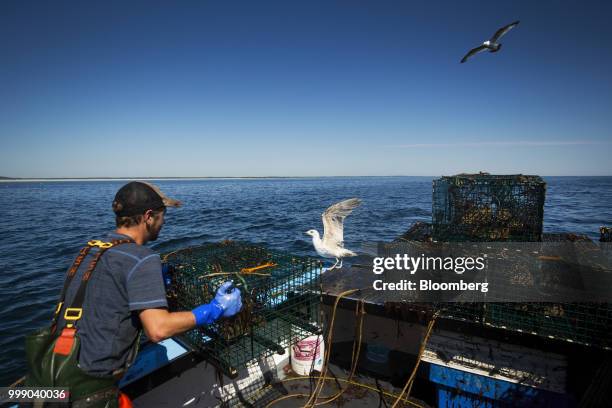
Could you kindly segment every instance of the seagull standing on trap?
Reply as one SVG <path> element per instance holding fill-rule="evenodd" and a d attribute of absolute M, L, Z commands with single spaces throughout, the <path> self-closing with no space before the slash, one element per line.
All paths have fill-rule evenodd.
<path fill-rule="evenodd" d="M 342 267 L 342 258 L 347 257 L 356 256 L 356 253 L 345 248 L 343 242 L 343 226 L 344 220 L 354 209 L 360 205 L 361 200 L 356 198 L 352 198 L 337 203 L 329 207 L 322 215 L 323 224 L 324 228 L 323 239 L 321 239 L 318 231 L 314 229 L 309 230 L 305 233 L 311 236 L 316 253 L 325 258 L 335 258 L 336 262 L 329 270 Z"/>
<path fill-rule="evenodd" d="M 497 42 L 501 37 L 513 28 L 519 24 L 519 21 L 516 21 L 501 28 L 495 33 L 491 39 L 484 42 L 481 46 L 474 48 L 467 53 L 462 59 L 459 63 L 463 63 L 469 58 L 476 54 L 485 50 L 489 50 L 489 52 L 497 52 L 501 47 L 503 45 Z"/>

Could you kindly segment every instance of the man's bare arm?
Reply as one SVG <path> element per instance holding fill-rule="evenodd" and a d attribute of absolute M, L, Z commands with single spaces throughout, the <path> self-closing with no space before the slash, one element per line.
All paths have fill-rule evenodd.
<path fill-rule="evenodd" d="M 165 309 L 146 309 L 141 311 L 139 316 L 146 334 L 149 339 L 156 343 L 172 336 L 194 328 L 196 324 L 195 315 L 191 312 L 169 312 Z"/>
<path fill-rule="evenodd" d="M 228 317 L 232 316 L 239 312 L 242 306 L 240 289 L 233 287 L 233 281 L 225 281 L 217 290 L 215 298 L 209 303 L 202 304 L 196 307 L 191 312 L 169 312 L 165 309 L 145 309 L 140 312 L 140 318 L 145 332 L 151 341 L 158 342 L 172 336 L 186 331 L 198 326 L 207 325 L 213 323 L 223 316 Z"/>

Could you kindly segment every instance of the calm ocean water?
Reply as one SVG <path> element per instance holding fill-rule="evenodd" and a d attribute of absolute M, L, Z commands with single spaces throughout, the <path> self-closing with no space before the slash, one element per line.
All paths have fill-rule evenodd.
<path fill-rule="evenodd" d="M 224 239 L 244 240 L 263 243 L 273 248 L 299 254 L 315 255 L 305 231 L 313 227 L 322 230 L 320 214 L 330 204 L 345 198 L 360 197 L 364 203 L 346 220 L 345 235 L 347 248 L 358 248 L 361 241 L 390 240 L 402 234 L 414 221 L 431 219 L 431 177 L 365 177 L 360 178 L 189 180 L 155 182 L 168 194 L 183 201 L 183 208 L 169 210 L 164 228 L 158 241 L 150 245 L 159 252 Z M 0 222 L 0 386 L 7 385 L 24 374 L 23 336 L 28 332 L 49 323 L 66 269 L 78 250 L 89 239 L 101 237 L 114 228 L 114 219 L 110 206 L 115 193 L 125 181 L 69 181 L 65 182 L 34 182 L 0 183 L 0 207 L 4 212 Z M 598 240 L 598 226 L 612 224 L 612 177 L 546 177 L 548 185 L 545 212 L 545 232 L 581 232 Z"/>

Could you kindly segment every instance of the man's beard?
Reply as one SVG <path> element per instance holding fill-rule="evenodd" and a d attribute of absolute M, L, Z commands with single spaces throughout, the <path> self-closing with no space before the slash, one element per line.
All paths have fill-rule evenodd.
<path fill-rule="evenodd" d="M 147 231 L 149 235 L 149 237 L 148 241 L 156 241 L 159 235 L 159 233 L 161 230 L 161 228 L 157 229 L 157 232 L 154 228 L 154 226 L 150 226 L 149 224 L 146 224 Z"/>

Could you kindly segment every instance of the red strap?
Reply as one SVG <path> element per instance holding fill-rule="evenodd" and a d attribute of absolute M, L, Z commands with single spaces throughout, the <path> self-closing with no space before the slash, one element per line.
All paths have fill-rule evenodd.
<path fill-rule="evenodd" d="M 76 328 L 64 328 L 56 341 L 53 352 L 56 354 L 67 356 L 69 355 L 72 349 L 74 343 Z"/>
<path fill-rule="evenodd" d="M 121 392 L 120 392 L 118 400 L 119 408 L 133 408 L 133 406 L 132 402 L 128 396 L 125 393 Z"/>

